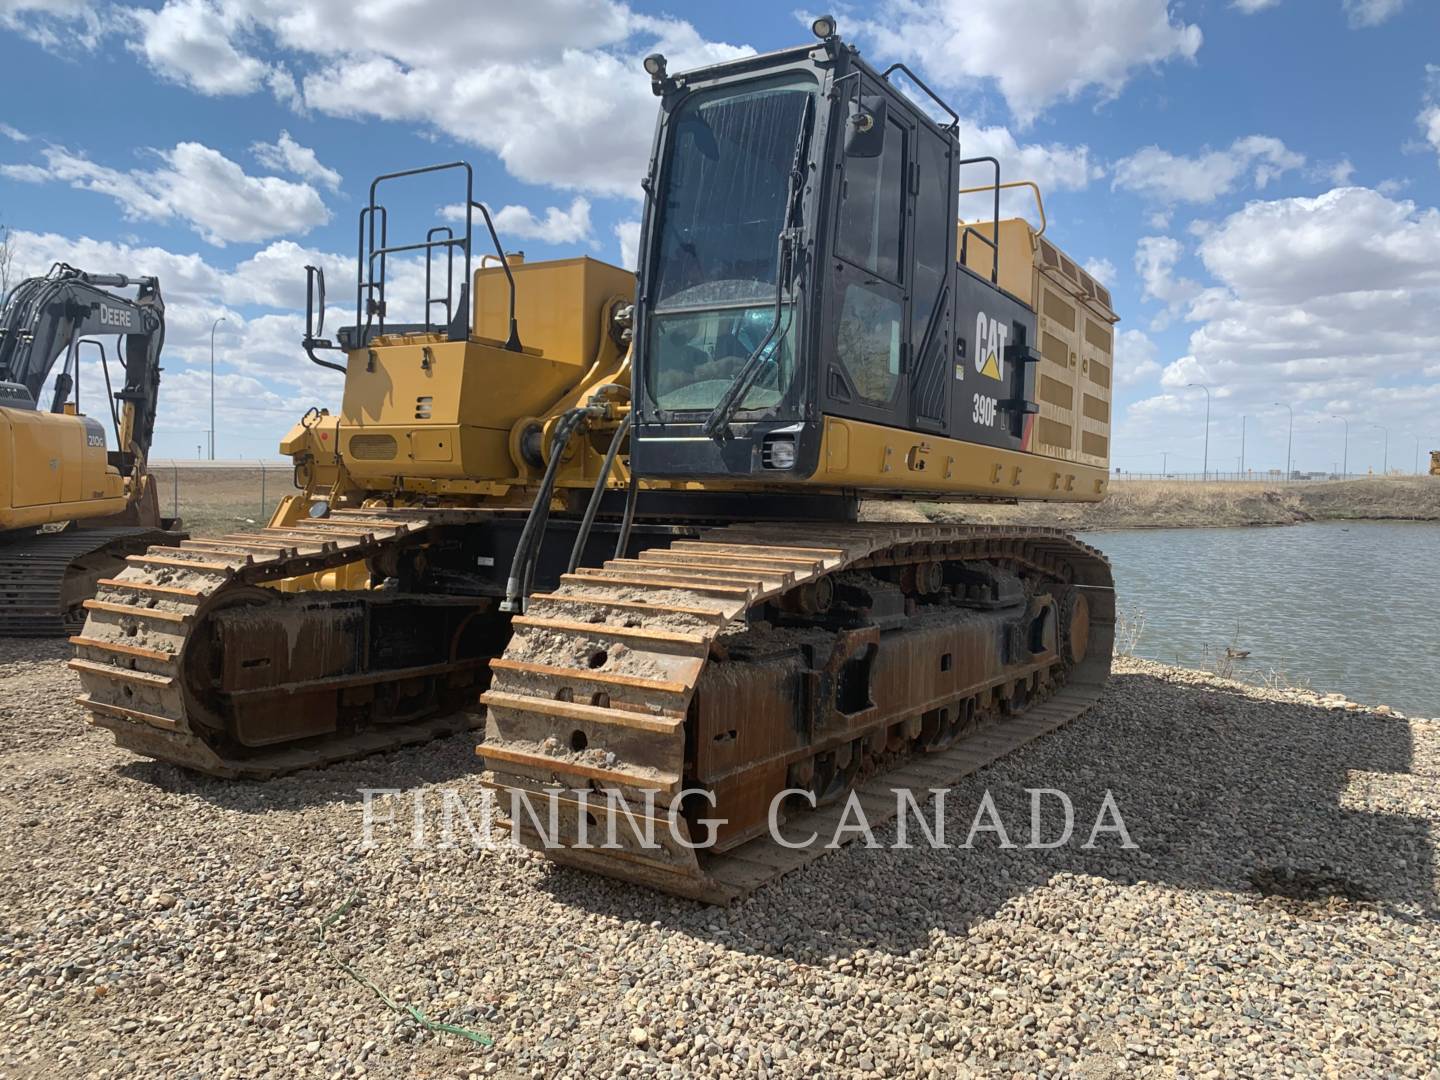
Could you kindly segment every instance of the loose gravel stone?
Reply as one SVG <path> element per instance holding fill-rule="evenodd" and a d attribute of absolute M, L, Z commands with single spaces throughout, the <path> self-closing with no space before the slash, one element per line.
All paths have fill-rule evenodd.
<path fill-rule="evenodd" d="M 1151 663 L 1122 660 L 1101 705 L 1087 717 L 954 786 L 942 815 L 949 846 L 894 847 L 895 825 L 875 829 L 878 849 L 852 844 L 729 909 L 708 908 L 570 871 L 506 846 L 478 851 L 471 840 L 488 826 L 469 736 L 265 784 L 213 781 L 127 755 L 83 721 L 61 642 L 0 641 L 0 1075 L 140 1077 L 803 1076 L 1435 1075 L 1440 959 L 1432 833 L 1440 813 L 1440 726 L 1301 691 L 1261 690 Z M 1029 850 L 1032 788 L 1062 789 L 1075 809 L 1070 842 Z M 1014 848 L 989 831 L 961 847 L 987 791 Z M 1127 850 L 1114 832 L 1089 836 L 1108 792 L 1135 847 Z M 365 788 L 372 792 L 373 843 L 364 843 Z M 1045 841 L 1063 832 L 1063 816 L 1046 810 Z M 489 1035 L 493 1047 L 423 1021 Z"/>

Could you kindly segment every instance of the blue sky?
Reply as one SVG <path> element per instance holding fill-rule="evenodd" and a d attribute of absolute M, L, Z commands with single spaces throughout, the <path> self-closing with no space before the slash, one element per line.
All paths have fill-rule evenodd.
<path fill-rule="evenodd" d="M 1351 471 L 1381 470 L 1387 426 L 1390 467 L 1413 468 L 1416 449 L 1440 448 L 1440 3 L 1424 0 L 892 0 L 835 7 L 842 33 L 878 63 L 904 59 L 945 92 L 962 115 L 965 153 L 997 153 L 1011 178 L 1033 177 L 1045 188 L 1052 237 L 1111 286 L 1121 315 L 1114 464 L 1131 471 L 1199 471 L 1203 453 L 1204 381 L 1213 391 L 1210 468 L 1236 469 L 1244 416 L 1247 467 L 1284 467 L 1288 403 L 1295 409 L 1295 467 L 1328 470 L 1341 461 L 1347 420 Z M 160 274 L 170 308 L 167 370 L 156 454 L 191 457 L 207 437 L 209 329 L 217 317 L 218 455 L 272 458 L 278 438 L 309 404 L 338 405 L 339 379 L 309 365 L 298 350 L 304 262 L 326 265 L 336 306 L 353 278 L 355 218 L 374 173 L 461 157 L 476 165 L 478 197 L 500 210 L 506 245 L 538 258 L 584 253 L 626 261 L 655 107 L 638 60 L 658 47 L 674 69 L 807 41 L 809 12 L 747 1 L 705 6 L 605 0 L 414 0 L 357 6 L 335 0 L 176 0 L 128 5 L 75 0 L 0 0 L 0 220 L 10 228 L 17 271 L 38 271 L 60 258 L 92 270 Z M 456 196 L 436 185 L 397 200 L 417 224 Z"/>

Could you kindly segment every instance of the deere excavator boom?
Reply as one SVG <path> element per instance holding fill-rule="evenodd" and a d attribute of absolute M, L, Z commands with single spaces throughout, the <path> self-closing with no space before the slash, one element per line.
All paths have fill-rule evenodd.
<path fill-rule="evenodd" d="M 0 634 L 55 634 L 73 631 L 84 619 L 84 606 L 102 575 L 122 568 L 124 557 L 174 535 L 162 521 L 146 464 L 155 424 L 164 330 L 164 306 L 157 278 L 89 273 L 58 263 L 44 276 L 21 280 L 0 306 Z M 99 420 L 80 413 L 80 373 L 88 345 L 103 372 L 105 410 Z M 121 369 L 113 380 L 105 341 L 111 339 Z M 109 291 L 134 287 L 134 299 Z M 48 402 L 43 400 L 53 373 L 53 391 Z M 108 448 L 107 425 L 116 447 Z"/>

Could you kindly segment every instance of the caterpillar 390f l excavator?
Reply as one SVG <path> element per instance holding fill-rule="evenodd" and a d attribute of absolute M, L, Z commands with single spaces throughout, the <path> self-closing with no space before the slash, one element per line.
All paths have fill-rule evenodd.
<path fill-rule="evenodd" d="M 308 354 L 345 377 L 339 414 L 312 410 L 283 441 L 302 487 L 263 530 L 151 550 L 105 586 L 78 645 L 84 704 L 124 747 L 221 777 L 260 778 L 395 747 L 469 726 L 484 704 L 483 781 L 503 794 L 544 800 L 533 816 L 502 798 L 517 835 L 561 862 L 709 901 L 733 898 L 820 853 L 783 847 L 766 827 L 772 801 L 783 829 L 824 834 L 851 788 L 879 815 L 896 800 L 879 789 L 941 785 L 1080 714 L 1096 700 L 1109 670 L 1113 615 L 1112 575 L 1100 554 L 1057 529 L 861 522 L 859 499 L 1096 501 L 1106 494 L 1113 322 L 1109 293 L 1042 235 L 1025 219 L 1000 220 L 999 164 L 962 160 L 957 117 L 902 68 L 875 71 L 818 19 L 819 43 L 672 76 L 659 55 L 645 62 L 662 109 L 648 173 L 637 277 L 587 258 L 533 264 L 506 257 L 464 164 L 437 166 L 465 181 L 466 226 L 391 241 L 380 194 L 409 173 L 379 177 L 361 214 L 355 324 L 323 339 L 324 280 L 312 267 Z M 406 257 L 426 260 L 423 320 L 392 322 L 384 268 Z M 956 228 L 959 172 L 977 164 L 993 175 L 994 220 Z M 485 223 L 496 263 L 473 267 L 471 214 Z M 907 75 L 924 109 L 891 81 Z"/>
<path fill-rule="evenodd" d="M 89 274 L 59 263 L 45 276 L 23 280 L 9 293 L 0 312 L 0 635 L 45 635 L 72 632 L 80 626 L 99 579 L 124 568 L 124 557 L 160 542 L 183 539 L 160 517 L 156 493 L 145 465 L 154 427 L 164 329 L 164 307 L 157 278 Z M 79 412 L 82 347 L 93 347 L 104 374 L 107 418 L 112 424 L 117 448 L 109 451 L 104 423 Z M 124 375 L 118 392 L 112 388 L 108 358 L 101 336 L 114 337 Z M 41 401 L 55 365 L 64 356 L 46 412 Z M 105 290 L 133 287 L 138 291 L 133 301 Z"/>

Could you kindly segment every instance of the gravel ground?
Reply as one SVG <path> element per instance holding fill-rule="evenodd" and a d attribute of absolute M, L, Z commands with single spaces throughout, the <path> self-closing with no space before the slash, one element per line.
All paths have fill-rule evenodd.
<path fill-rule="evenodd" d="M 1440 723 L 1382 715 L 1309 693 L 1264 691 L 1149 663 L 1123 661 L 1102 706 L 1088 717 L 955 787 L 945 823 L 962 840 L 987 789 L 1017 844 L 1029 839 L 1028 787 L 1063 788 L 1075 804 L 1076 839 L 1057 850 L 1004 849 L 987 833 L 968 850 L 846 848 L 729 910 L 706 908 L 560 870 L 523 851 L 414 850 L 409 831 L 417 794 L 433 842 L 447 787 L 479 806 L 470 738 L 263 785 L 215 783 L 128 756 L 82 722 L 61 644 L 0 641 L 0 1076 L 476 1076 L 1309 1075 L 1436 1075 L 1440 956 L 1432 833 L 1440 813 Z M 393 826 L 362 851 L 360 787 L 403 788 Z M 493 1037 L 493 1048 L 423 1026 L 392 1010 L 339 965 L 374 979 L 397 1004 Z M 1108 788 L 1138 850 L 1107 834 L 1081 849 Z"/>

